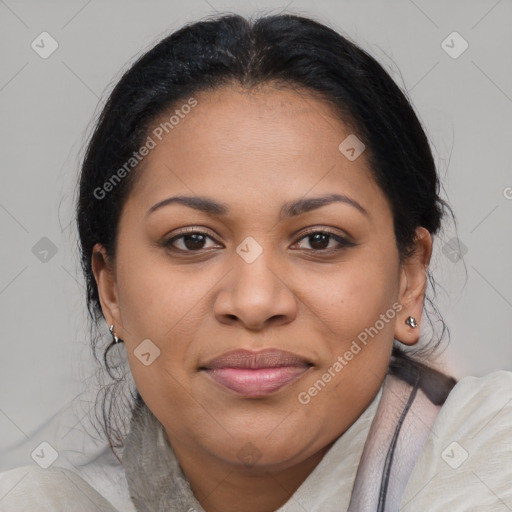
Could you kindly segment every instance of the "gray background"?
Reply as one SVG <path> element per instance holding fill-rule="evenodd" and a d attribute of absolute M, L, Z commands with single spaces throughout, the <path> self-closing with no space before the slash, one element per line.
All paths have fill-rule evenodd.
<path fill-rule="evenodd" d="M 288 12 L 312 16 L 345 34 L 378 59 L 409 96 L 430 138 L 447 198 L 456 213 L 458 232 L 450 224 L 436 243 L 431 267 L 440 285 L 437 301 L 453 336 L 443 357 L 444 367 L 458 377 L 485 374 L 498 369 L 512 370 L 511 316 L 512 310 L 512 169 L 510 160 L 512 105 L 512 3 L 508 1 L 361 1 L 295 0 L 290 3 L 210 0 L 178 1 L 28 1 L 0 0 L 1 65 L 0 82 L 2 185 L 0 189 L 1 257 L 0 285 L 1 337 L 0 380 L 0 470 L 30 462 L 30 450 L 36 446 L 37 433 L 54 415 L 80 400 L 85 418 L 94 391 L 82 279 L 78 267 L 73 217 L 74 189 L 81 152 L 106 93 L 135 58 L 161 38 L 189 21 L 219 12 L 232 11 L 243 14 Z M 58 42 L 58 49 L 44 60 L 30 45 L 45 30 Z M 446 52 L 441 43 L 455 30 L 469 43 L 467 50 L 455 59 Z M 462 47 L 460 38 L 446 41 L 456 51 Z"/>

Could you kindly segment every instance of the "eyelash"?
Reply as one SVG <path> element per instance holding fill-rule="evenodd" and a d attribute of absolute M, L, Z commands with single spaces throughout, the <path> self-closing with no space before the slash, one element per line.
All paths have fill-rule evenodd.
<path fill-rule="evenodd" d="M 350 247 L 354 247 L 356 244 L 346 239 L 327 229 L 313 229 L 302 234 L 302 236 L 294 243 L 297 243 L 316 234 L 322 234 L 330 236 L 329 241 L 330 242 L 332 237 L 338 244 L 338 247 L 329 249 L 301 249 L 310 252 L 328 254 L 328 253 L 337 252 Z M 205 249 L 200 249 L 196 251 L 180 249 L 172 246 L 173 243 L 186 236 L 195 235 L 193 234 L 203 235 L 215 241 L 214 238 L 207 233 L 196 229 L 189 229 L 191 230 L 181 232 L 180 234 L 162 242 L 162 245 L 166 248 L 183 253 L 199 253 Z"/>

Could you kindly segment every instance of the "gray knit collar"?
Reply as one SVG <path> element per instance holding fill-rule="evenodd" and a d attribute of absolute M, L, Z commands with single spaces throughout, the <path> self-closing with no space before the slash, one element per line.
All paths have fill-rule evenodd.
<path fill-rule="evenodd" d="M 190 485 L 179 464 L 176 456 L 168 440 L 163 426 L 153 414 L 144 402 L 134 410 L 130 428 L 123 452 L 123 463 L 131 499 L 138 512 L 188 512 L 192 509 L 196 512 L 205 512 L 193 494 Z"/>

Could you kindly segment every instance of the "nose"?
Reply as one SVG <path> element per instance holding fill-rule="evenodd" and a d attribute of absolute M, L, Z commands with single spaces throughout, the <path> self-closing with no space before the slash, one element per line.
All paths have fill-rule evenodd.
<path fill-rule="evenodd" d="M 282 271 L 275 270 L 276 266 L 266 257 L 267 251 L 263 252 L 254 262 L 249 263 L 237 255 L 234 256 L 234 267 L 222 281 L 222 288 L 216 296 L 214 306 L 214 313 L 217 320 L 224 324 L 234 325 L 238 323 L 242 324 L 244 328 L 251 330 L 260 330 L 271 325 L 277 326 L 291 322 L 297 315 L 297 299 L 287 282 L 287 276 Z"/>

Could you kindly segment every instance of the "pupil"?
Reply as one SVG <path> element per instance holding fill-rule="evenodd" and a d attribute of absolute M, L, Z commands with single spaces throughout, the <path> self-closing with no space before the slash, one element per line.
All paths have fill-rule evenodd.
<path fill-rule="evenodd" d="M 330 235 L 322 233 L 316 233 L 318 234 L 311 235 L 310 238 L 310 243 L 311 247 L 319 249 L 325 249 L 328 245 L 328 240 Z M 319 243 L 321 247 L 316 247 L 314 246 L 318 243 Z M 312 244 L 311 239 L 314 239 L 313 243 Z M 327 244 L 324 243 L 327 241 Z"/>
<path fill-rule="evenodd" d="M 188 250 L 189 249 L 196 249 L 201 248 L 201 244 L 204 243 L 204 235 L 198 234 L 191 234 L 189 235 L 185 235 L 184 240 L 183 238 L 184 243 Z"/>

